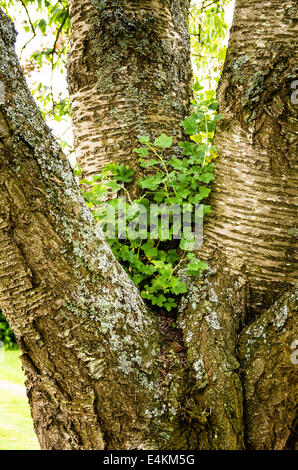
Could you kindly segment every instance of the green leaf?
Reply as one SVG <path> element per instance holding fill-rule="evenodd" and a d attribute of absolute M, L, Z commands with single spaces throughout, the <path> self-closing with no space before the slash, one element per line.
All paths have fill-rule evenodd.
<path fill-rule="evenodd" d="M 183 171 L 184 168 L 187 168 L 188 164 L 187 160 L 185 163 L 185 161 L 183 161 L 187 159 L 181 160 L 177 158 L 173 158 L 173 159 L 169 161 L 169 164 L 174 168 L 177 170 Z"/>
<path fill-rule="evenodd" d="M 186 155 L 191 155 L 196 151 L 197 147 L 197 146 L 195 143 L 187 141 L 183 141 L 185 142 L 180 142 L 178 145 L 179 147 L 184 149 L 183 154 Z"/>
<path fill-rule="evenodd" d="M 182 250 L 193 250 L 194 242 L 194 235 L 188 234 L 188 238 L 186 239 L 183 233 L 182 234 L 179 246 Z"/>
<path fill-rule="evenodd" d="M 179 191 L 179 196 L 183 198 L 184 199 L 185 199 L 189 196 L 190 192 L 190 190 L 188 189 L 184 189 Z"/>
<path fill-rule="evenodd" d="M 167 300 L 166 297 L 162 294 L 158 296 L 156 302 L 156 304 L 160 307 L 162 307 L 164 303 Z"/>
<path fill-rule="evenodd" d="M 167 262 L 173 264 L 177 261 L 179 260 L 179 258 L 177 254 L 177 251 L 173 249 L 172 249 L 168 251 L 168 254 L 166 260 Z"/>
<path fill-rule="evenodd" d="M 186 117 L 180 124 L 182 126 L 183 126 L 186 133 L 186 134 L 191 135 L 195 134 L 197 130 L 197 121 L 198 117 L 197 114 L 193 113 L 192 112 L 191 116 Z"/>
<path fill-rule="evenodd" d="M 210 181 L 214 180 L 214 175 L 212 173 L 208 172 L 202 174 L 197 176 L 197 179 L 200 181 L 204 182 L 208 184 Z"/>
<path fill-rule="evenodd" d="M 105 174 L 110 174 L 117 175 L 117 173 L 119 166 L 115 163 L 109 163 L 104 167 L 103 172 Z"/>
<path fill-rule="evenodd" d="M 208 109 L 213 110 L 217 110 L 218 106 L 218 104 L 215 100 L 214 102 L 210 102 L 212 103 L 208 106 Z"/>
<path fill-rule="evenodd" d="M 93 189 L 93 193 L 97 196 L 99 197 L 107 192 L 107 189 L 105 185 L 101 183 L 99 184 L 94 184 Z"/>
<path fill-rule="evenodd" d="M 200 186 L 199 191 L 200 195 L 202 199 L 208 197 L 211 191 L 211 189 L 204 186 Z"/>
<path fill-rule="evenodd" d="M 47 23 L 45 19 L 41 19 L 38 24 L 38 25 L 40 29 L 43 34 L 46 32 Z"/>
<path fill-rule="evenodd" d="M 172 310 L 173 308 L 177 307 L 177 305 L 173 298 L 168 298 L 166 304 L 165 302 L 164 306 L 168 312 Z"/>
<path fill-rule="evenodd" d="M 145 145 L 149 145 L 150 144 L 150 140 L 148 136 L 139 136 L 138 139 L 139 142 Z"/>
<path fill-rule="evenodd" d="M 199 91 L 205 88 L 201 85 L 200 85 L 198 81 L 196 81 L 193 87 L 194 92 L 195 91 Z"/>
<path fill-rule="evenodd" d="M 164 178 L 164 175 L 160 172 L 156 174 L 156 175 L 145 178 L 140 179 L 138 184 L 142 189 L 146 189 L 147 188 L 152 190 L 150 191 L 155 191 L 157 188 L 162 182 Z"/>
<path fill-rule="evenodd" d="M 188 199 L 190 203 L 195 205 L 201 203 L 199 202 L 203 199 L 201 195 L 200 194 L 196 194 L 196 195 L 191 197 Z"/>
<path fill-rule="evenodd" d="M 163 191 L 156 191 L 154 194 L 154 201 L 158 203 L 160 203 L 165 199 L 166 195 L 167 194 Z"/>
<path fill-rule="evenodd" d="M 172 277 L 171 280 L 171 291 L 176 295 L 182 294 L 187 292 L 187 288 L 185 283 L 180 281 L 177 277 Z"/>
<path fill-rule="evenodd" d="M 149 240 L 144 244 L 142 245 L 142 249 L 144 252 L 147 258 L 153 258 L 158 256 L 158 248 L 154 247 L 151 243 L 148 242 L 153 242 L 153 240 Z"/>
<path fill-rule="evenodd" d="M 148 168 L 153 166 L 157 164 L 160 164 L 160 161 L 154 159 L 150 159 L 149 161 L 140 160 L 140 166 L 143 168 Z"/>
<path fill-rule="evenodd" d="M 211 213 L 211 206 L 209 205 L 205 205 L 204 203 L 203 208 L 203 215 L 210 213 Z"/>
<path fill-rule="evenodd" d="M 80 176 L 82 172 L 82 169 L 77 167 L 77 166 L 73 168 L 74 177 L 75 176 Z"/>

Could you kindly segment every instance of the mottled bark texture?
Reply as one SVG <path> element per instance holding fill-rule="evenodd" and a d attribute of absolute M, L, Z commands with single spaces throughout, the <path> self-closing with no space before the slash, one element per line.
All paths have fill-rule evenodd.
<path fill-rule="evenodd" d="M 26 386 L 36 432 L 43 449 L 163 448 L 187 445 L 188 425 L 181 425 L 179 407 L 175 394 L 181 382 L 175 373 L 175 393 L 170 390 L 173 377 L 164 365 L 168 353 L 157 332 L 157 317 L 147 310 L 136 288 L 116 261 L 81 196 L 69 165 L 42 118 L 27 87 L 14 50 L 15 32 L 10 20 L 0 10 L 0 79 L 5 85 L 5 102 L 0 108 L 0 305 L 12 327 L 22 351 L 22 361 L 27 377 Z M 177 368 L 181 362 L 179 355 L 172 352 L 171 358 Z M 186 442 L 180 443 L 179 433 L 186 433 Z"/>
<path fill-rule="evenodd" d="M 212 339 L 198 341 L 202 361 L 208 364 L 205 373 L 210 376 L 212 369 L 209 359 L 213 352 L 214 364 L 220 357 L 217 350 L 229 351 L 238 362 L 232 374 L 243 383 L 237 397 L 232 391 L 230 381 L 209 382 L 209 402 L 217 400 L 217 395 L 224 398 L 225 409 L 233 410 L 231 414 L 225 416 L 231 422 L 231 415 L 239 426 L 242 419 L 242 430 L 246 447 L 257 449 L 281 449 L 297 447 L 297 364 L 291 362 L 291 341 L 298 337 L 297 320 L 297 290 L 292 292 L 292 285 L 297 283 L 297 256 L 296 247 L 297 227 L 297 105 L 293 100 L 291 84 L 297 77 L 297 51 L 295 44 L 297 33 L 297 4 L 292 1 L 277 1 L 263 2 L 236 0 L 235 13 L 227 57 L 218 91 L 219 109 L 224 118 L 217 129 L 215 142 L 219 156 L 215 165 L 216 170 L 211 200 L 212 214 L 206 223 L 203 249 L 200 255 L 209 261 L 210 268 L 220 275 L 221 283 L 227 278 L 228 282 L 221 293 L 221 300 L 214 308 L 209 296 L 209 306 L 198 311 L 209 315 L 209 324 L 220 331 L 215 337 L 217 348 L 212 347 Z M 235 303 L 235 288 L 230 289 L 232 277 L 245 286 L 243 301 Z M 233 306 L 230 324 L 222 325 L 227 316 L 224 298 Z M 186 312 L 196 311 L 191 297 L 184 300 Z M 237 404 L 243 394 L 244 416 L 236 414 Z M 225 361 L 221 359 L 218 365 L 219 377 L 226 372 Z M 199 282 L 191 290 L 202 289 Z M 238 436 L 240 427 L 232 426 Z M 214 415 L 218 425 L 220 413 Z M 241 339 L 241 348 L 239 351 L 239 334 Z M 189 331 L 194 332 L 190 324 Z"/>
<path fill-rule="evenodd" d="M 72 31 L 68 75 L 75 143 L 76 158 L 85 176 L 99 172 L 106 163 L 113 161 L 137 168 L 137 156 L 132 149 L 137 146 L 137 137 L 141 135 L 159 136 L 163 131 L 179 139 L 182 135 L 179 123 L 189 111 L 189 102 L 191 94 L 191 74 L 188 23 L 189 0 L 70 0 L 70 10 Z"/>
<path fill-rule="evenodd" d="M 196 282 L 192 279 L 186 277 L 188 292 L 181 303 L 179 310 L 179 326 L 183 333 L 183 337 L 187 351 L 187 362 L 190 369 L 189 382 L 185 399 L 187 415 L 196 427 L 200 429 L 198 449 L 245 449 L 244 432 L 243 393 L 239 370 L 240 366 L 237 348 L 237 336 L 244 319 L 246 308 L 246 280 L 239 276 L 228 276 L 218 262 L 218 268 L 211 270 Z"/>

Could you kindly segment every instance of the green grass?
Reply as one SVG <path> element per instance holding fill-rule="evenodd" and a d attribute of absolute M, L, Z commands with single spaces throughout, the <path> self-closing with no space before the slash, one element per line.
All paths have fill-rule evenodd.
<path fill-rule="evenodd" d="M 24 385 L 24 375 L 21 366 L 21 362 L 19 358 L 20 354 L 20 350 L 8 351 L 0 350 L 0 442 L 0 450 L 32 450 L 40 448 L 36 437 L 33 430 L 33 425 Z"/>

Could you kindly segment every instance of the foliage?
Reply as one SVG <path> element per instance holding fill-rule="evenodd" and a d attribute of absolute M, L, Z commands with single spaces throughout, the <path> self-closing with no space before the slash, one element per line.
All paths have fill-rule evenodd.
<path fill-rule="evenodd" d="M 11 351 L 4 351 L 0 352 L 0 376 L 1 380 L 0 395 L 1 410 L 0 433 L 0 450 L 36 450 L 40 449 L 37 438 L 34 432 L 31 414 L 29 405 L 25 390 L 24 384 L 25 378 L 20 359 L 21 351 L 18 349 Z"/>
<path fill-rule="evenodd" d="M 67 0 L 60 0 L 57 2 L 51 2 L 47 0 L 38 0 L 38 11 L 45 14 L 45 18 L 38 19 L 31 24 L 33 34 L 35 35 L 38 28 L 43 35 L 51 34 L 54 38 L 51 47 L 44 47 L 33 52 L 31 59 L 40 69 L 46 62 L 51 68 L 51 82 L 50 86 L 46 86 L 41 82 L 37 83 L 33 93 L 40 104 L 42 109 L 42 114 L 45 119 L 49 113 L 55 120 L 60 121 L 66 115 L 70 118 L 70 112 L 69 99 L 63 96 L 62 93 L 55 94 L 53 88 L 53 70 L 58 69 L 61 73 L 65 73 L 64 67 L 66 63 L 69 46 L 69 38 L 70 20 Z M 31 3 L 35 0 L 22 0 L 22 3 Z M 28 25 L 27 31 L 31 30 Z"/>
<path fill-rule="evenodd" d="M 140 289 L 142 297 L 153 305 L 170 311 L 177 306 L 177 297 L 187 291 L 186 284 L 179 278 L 178 269 L 186 267 L 189 275 L 198 275 L 206 268 L 206 264 L 198 259 L 190 249 L 193 245 L 193 238 L 177 233 L 175 222 L 175 211 L 171 213 L 170 228 L 163 226 L 160 218 L 152 220 L 150 204 L 158 204 L 160 209 L 166 206 L 179 208 L 179 212 L 189 211 L 193 225 L 194 223 L 195 208 L 209 196 L 211 190 L 208 185 L 214 179 L 212 159 L 216 158 L 216 149 L 211 143 L 217 120 L 222 117 L 216 113 L 216 103 L 211 93 L 208 98 L 200 93 L 201 102 L 195 106 L 194 112 L 181 123 L 186 134 L 190 135 L 190 140 L 179 143 L 180 154 L 169 157 L 175 150 L 172 137 L 163 134 L 152 142 L 146 135 L 139 138 L 141 146 L 134 151 L 139 155 L 140 166 L 146 169 L 146 175 L 137 181 L 141 193 L 137 200 L 132 200 L 127 185 L 133 181 L 134 171 L 125 165 L 108 164 L 100 174 L 80 181 L 84 198 L 93 212 L 95 219 L 106 229 L 114 224 L 116 228 L 114 235 L 107 238 L 114 254 L 134 282 Z M 139 224 L 138 230 L 128 231 L 127 238 L 123 239 L 123 228 L 118 218 L 124 211 L 130 227 L 137 225 L 138 204 L 142 204 L 146 209 L 146 224 Z M 155 229 L 156 237 L 152 237 L 146 227 L 151 225 Z M 202 204 L 203 214 L 210 212 L 210 206 Z M 180 241 L 172 237 L 182 236 Z M 115 209 L 110 214 L 108 207 Z M 201 91 L 197 86 L 197 94 Z M 125 200 L 120 196 L 125 196 Z"/>

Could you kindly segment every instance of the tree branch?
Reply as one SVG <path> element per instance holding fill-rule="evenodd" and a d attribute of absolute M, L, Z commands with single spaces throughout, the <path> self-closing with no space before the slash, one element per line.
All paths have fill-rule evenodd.
<path fill-rule="evenodd" d="M 282 296 L 272 307 L 244 329 L 240 336 L 240 353 L 245 394 L 246 412 L 246 431 L 248 448 L 261 450 L 268 449 L 273 450 L 291 449 L 297 440 L 297 404 L 298 400 L 297 383 L 297 364 L 293 358 L 293 350 L 291 346 L 298 338 L 297 316 L 298 290 L 294 288 Z"/>
<path fill-rule="evenodd" d="M 169 426 L 167 411 L 163 407 L 164 392 L 159 375 L 159 340 L 156 317 L 147 310 L 136 288 L 116 261 L 81 196 L 68 163 L 43 120 L 27 87 L 14 50 L 15 30 L 8 18 L 0 11 L 0 79 L 5 85 L 5 104 L 0 106 L 0 126 L 1 132 L 0 155 L 1 176 L 0 187 L 0 241 L 2 254 L 0 264 L 0 304 L 16 335 L 23 354 L 23 361 L 27 376 L 27 389 L 35 426 L 42 448 L 51 449 L 75 449 L 159 447 L 164 445 L 156 420 L 163 422 L 166 430 Z"/>

